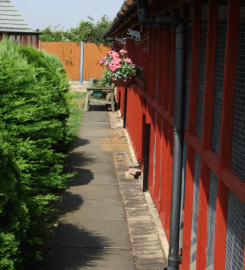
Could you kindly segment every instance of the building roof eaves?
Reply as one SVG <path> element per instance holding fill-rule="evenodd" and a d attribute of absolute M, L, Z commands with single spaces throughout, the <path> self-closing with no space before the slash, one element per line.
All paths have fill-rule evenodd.
<path fill-rule="evenodd" d="M 24 36 L 25 34 L 29 35 L 27 34 L 32 35 L 30 34 L 35 35 L 40 35 L 43 33 L 32 30 L 20 29 L 16 29 L 4 28 L 0 27 L 0 33 L 9 34 L 11 33 L 15 35 L 19 35 L 23 34 Z"/>
<path fill-rule="evenodd" d="M 105 32 L 104 38 L 109 37 L 111 37 L 117 34 L 128 25 L 130 24 L 128 23 L 132 20 L 134 25 L 136 25 L 140 24 L 138 17 L 137 0 L 125 0 L 122 6 L 120 11 L 117 14 L 111 26 L 106 33 Z M 161 1 L 162 3 L 162 0 L 148 0 L 149 5 L 152 5 L 150 4 L 157 1 Z M 163 0 L 165 1 L 167 0 Z"/>
<path fill-rule="evenodd" d="M 18 31 L 23 29 L 27 29 L 28 30 L 32 28 L 25 22 L 21 15 L 10 1 L 4 0 L 0 0 L 0 29 L 5 29 L 14 28 L 11 30 L 16 31 Z"/>
<path fill-rule="evenodd" d="M 137 12 L 137 5 L 136 0 L 125 0 L 123 4 L 120 11 L 117 14 L 117 15 L 113 21 L 112 24 L 108 30 L 105 34 L 104 37 L 110 37 L 113 32 L 115 32 L 115 30 L 122 27 L 128 20 L 131 16 L 133 14 Z"/>
<path fill-rule="evenodd" d="M 127 0 L 129 1 L 124 1 L 124 3 L 121 8 L 121 10 L 117 15 L 110 27 L 107 31 L 104 36 L 104 38 L 108 37 L 112 37 L 117 35 L 123 33 L 127 27 L 134 27 L 141 24 L 138 18 L 138 15 L 137 4 L 136 0 Z M 194 2 L 194 0 L 148 0 L 150 15 L 153 16 L 163 16 L 163 14 L 168 14 L 168 13 L 173 11 L 175 9 L 173 8 L 178 8 L 184 5 L 185 4 L 189 4 Z"/>

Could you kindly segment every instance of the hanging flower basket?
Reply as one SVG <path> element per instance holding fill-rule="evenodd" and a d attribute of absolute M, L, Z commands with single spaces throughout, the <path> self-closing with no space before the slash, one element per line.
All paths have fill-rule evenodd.
<path fill-rule="evenodd" d="M 142 75 L 143 69 L 136 65 L 132 63 L 132 60 L 127 57 L 127 51 L 123 49 L 118 53 L 114 51 L 110 51 L 103 57 L 99 60 L 97 64 L 107 68 L 104 73 L 104 74 L 99 81 L 100 84 L 103 85 L 111 84 L 111 81 L 115 86 L 124 87 L 130 87 L 133 83 L 138 88 L 143 85 L 143 82 L 146 81 L 146 76 Z M 129 78 L 126 81 L 125 78 Z"/>
<path fill-rule="evenodd" d="M 134 83 L 135 79 L 136 76 L 132 76 L 130 77 L 125 80 L 116 80 L 112 79 L 112 81 L 116 87 L 122 87 L 126 88 L 129 87 Z"/>

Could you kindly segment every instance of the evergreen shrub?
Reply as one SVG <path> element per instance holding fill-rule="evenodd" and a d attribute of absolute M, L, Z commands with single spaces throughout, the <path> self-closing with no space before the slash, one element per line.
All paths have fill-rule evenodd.
<path fill-rule="evenodd" d="M 56 199 L 54 190 L 66 187 L 68 175 L 62 173 L 65 154 L 71 141 L 66 123 L 69 115 L 69 109 L 67 100 L 68 82 L 64 69 L 60 61 L 55 57 L 30 47 L 22 47 L 4 38 L 0 43 L 0 115 L 1 131 L 4 131 L 4 143 L 0 150 L 1 171 L 6 172 L 1 174 L 0 193 L 1 198 L 0 207 L 0 221 L 5 220 L 0 225 L 0 269 L 22 269 L 16 264 L 22 260 L 24 264 L 31 259 L 41 259 L 38 249 L 47 230 L 47 224 L 54 222 L 48 213 L 53 210 L 49 202 Z M 7 265 L 1 268 L 3 264 Z"/>
<path fill-rule="evenodd" d="M 22 189 L 20 174 L 18 167 L 13 160 L 13 153 L 9 152 L 8 146 L 4 139 L 3 125 L 1 125 L 0 140 L 0 177 L 1 181 L 0 190 L 0 269 L 14 269 L 18 265 L 20 266 L 22 261 L 20 257 L 20 242 L 25 236 L 26 231 L 29 225 L 29 218 L 28 211 L 26 206 L 24 193 Z"/>

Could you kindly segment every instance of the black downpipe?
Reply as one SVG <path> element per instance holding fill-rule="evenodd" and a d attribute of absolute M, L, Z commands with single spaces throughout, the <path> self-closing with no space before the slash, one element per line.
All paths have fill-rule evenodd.
<path fill-rule="evenodd" d="M 184 126 L 184 114 L 185 92 L 185 83 L 186 43 L 186 26 L 183 19 L 175 17 L 150 17 L 149 15 L 148 0 L 137 0 L 138 12 L 139 19 L 143 25 L 154 27 L 164 26 L 169 27 L 176 27 L 176 53 L 175 84 L 175 98 L 174 121 L 173 155 L 172 191 L 171 198 L 171 213 L 170 236 L 169 247 L 168 266 L 165 270 L 178 270 L 181 259 L 179 255 L 179 234 L 180 218 L 182 171 L 183 142 Z"/>
<path fill-rule="evenodd" d="M 143 180 L 143 192 L 149 191 L 148 190 L 148 180 L 149 164 L 149 160 L 150 136 L 150 124 L 148 123 L 146 124 L 145 125 L 145 129 L 144 146 L 144 163 Z"/>

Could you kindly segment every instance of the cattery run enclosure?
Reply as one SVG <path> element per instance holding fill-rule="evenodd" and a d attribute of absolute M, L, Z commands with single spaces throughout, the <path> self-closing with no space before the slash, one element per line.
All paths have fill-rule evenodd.
<path fill-rule="evenodd" d="M 179 264 L 180 269 L 213 269 L 218 270 L 227 269 L 245 270 L 244 256 L 245 240 L 245 85 L 244 77 L 245 57 L 244 23 L 245 19 L 245 0 L 175 1 L 138 1 L 130 0 L 125 2 L 105 37 L 114 37 L 114 50 L 126 49 L 133 62 L 142 67 L 148 81 L 138 89 L 133 86 L 127 89 L 118 88 L 117 98 L 122 116 L 126 121 L 125 125 L 131 139 L 136 156 L 143 170 L 144 166 L 145 123 L 150 125 L 148 185 L 149 191 L 158 211 L 167 239 L 170 244 L 171 224 L 171 206 L 176 198 L 171 197 L 174 151 L 174 141 L 176 113 L 175 101 L 177 97 L 175 88 L 178 78 L 176 69 L 177 57 L 176 38 L 178 33 L 174 25 L 178 20 L 184 22 L 186 27 L 185 37 L 186 41 L 185 61 L 185 97 L 182 101 L 184 105 L 184 134 L 182 154 L 182 171 L 180 203 L 180 223 L 175 225 L 179 230 L 179 248 L 178 253 L 183 259 L 169 257 L 170 263 Z M 142 3 L 150 9 L 144 10 L 144 22 L 137 19 L 139 7 Z M 168 26 L 159 25 L 160 17 L 167 17 Z M 135 31 L 135 36 L 130 35 Z"/>

